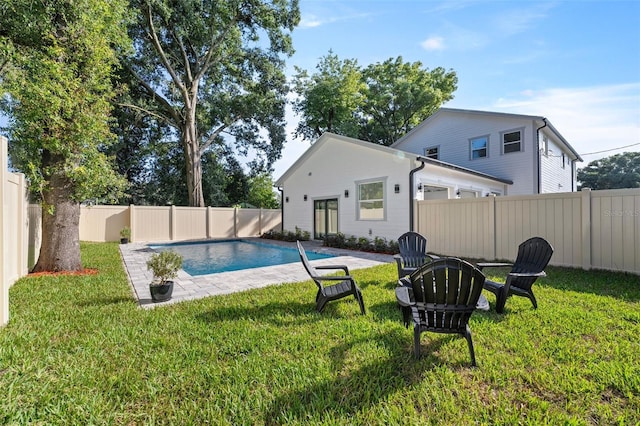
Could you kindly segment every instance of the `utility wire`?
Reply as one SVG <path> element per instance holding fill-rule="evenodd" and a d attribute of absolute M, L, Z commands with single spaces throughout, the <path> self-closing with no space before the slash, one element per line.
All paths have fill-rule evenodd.
<path fill-rule="evenodd" d="M 606 150 L 599 151 L 595 152 L 580 154 L 580 156 L 585 156 L 598 154 L 608 152 L 626 148 L 634 146 L 640 145 L 640 143 L 636 143 L 634 144 L 628 145 L 610 149 Z"/>

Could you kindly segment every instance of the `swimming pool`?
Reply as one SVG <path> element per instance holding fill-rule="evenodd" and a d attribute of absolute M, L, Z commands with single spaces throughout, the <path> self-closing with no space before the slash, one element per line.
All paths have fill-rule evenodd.
<path fill-rule="evenodd" d="M 224 240 L 226 241 L 148 245 L 152 249 L 161 251 L 171 249 L 182 255 L 184 259 L 183 268 L 187 273 L 193 276 L 240 270 L 291 263 L 300 262 L 299 255 L 297 249 L 244 240 Z M 307 251 L 308 260 L 325 259 L 335 256 Z"/>

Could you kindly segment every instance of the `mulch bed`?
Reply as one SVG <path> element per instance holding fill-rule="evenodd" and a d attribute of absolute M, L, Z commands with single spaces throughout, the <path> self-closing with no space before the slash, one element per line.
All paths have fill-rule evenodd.
<path fill-rule="evenodd" d="M 86 268 L 79 271 L 59 271 L 55 272 L 51 271 L 46 271 L 33 273 L 29 273 L 27 277 L 53 276 L 55 277 L 60 276 L 76 276 L 97 275 L 99 270 L 90 268 Z"/>

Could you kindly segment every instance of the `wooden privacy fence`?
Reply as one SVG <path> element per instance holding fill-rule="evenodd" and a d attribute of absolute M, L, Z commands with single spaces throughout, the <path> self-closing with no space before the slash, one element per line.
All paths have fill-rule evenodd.
<path fill-rule="evenodd" d="M 561 266 L 622 271 L 640 274 L 640 189 L 622 189 L 597 191 L 585 190 L 580 192 L 523 196 L 489 197 L 473 199 L 438 200 L 417 202 L 416 230 L 428 238 L 429 251 L 453 256 L 494 260 L 499 259 L 514 260 L 518 245 L 529 237 L 540 236 L 548 240 L 554 248 L 551 264 Z"/>
<path fill-rule="evenodd" d="M 24 175 L 10 172 L 8 168 L 8 157 L 7 152 L 8 140 L 0 135 L 0 255 L 2 259 L 0 266 L 0 327 L 9 321 L 9 288 L 19 278 L 27 274 L 27 237 L 28 233 L 27 214 L 26 182 Z"/>
<path fill-rule="evenodd" d="M 267 231 L 281 229 L 281 211 L 274 209 L 252 209 L 205 207 L 201 208 L 169 206 L 114 206 L 99 205 L 95 206 L 82 206 L 79 226 L 80 240 L 99 242 L 120 240 L 120 232 L 125 226 L 131 229 L 131 241 L 145 242 L 193 240 L 211 238 L 229 238 L 258 236 Z M 34 265 L 39 252 L 40 236 L 41 209 L 39 205 L 30 205 L 29 210 L 30 235 L 29 242 L 29 266 Z"/>

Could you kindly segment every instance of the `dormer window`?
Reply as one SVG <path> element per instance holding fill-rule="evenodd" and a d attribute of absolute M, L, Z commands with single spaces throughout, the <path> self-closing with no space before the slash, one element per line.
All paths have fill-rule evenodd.
<path fill-rule="evenodd" d="M 431 146 L 433 147 L 429 147 L 425 148 L 424 153 L 425 157 L 434 159 L 438 160 L 439 158 L 439 146 Z"/>
<path fill-rule="evenodd" d="M 522 133 L 521 129 L 516 131 L 513 131 L 502 133 L 503 153 L 504 154 L 522 151 Z"/>

